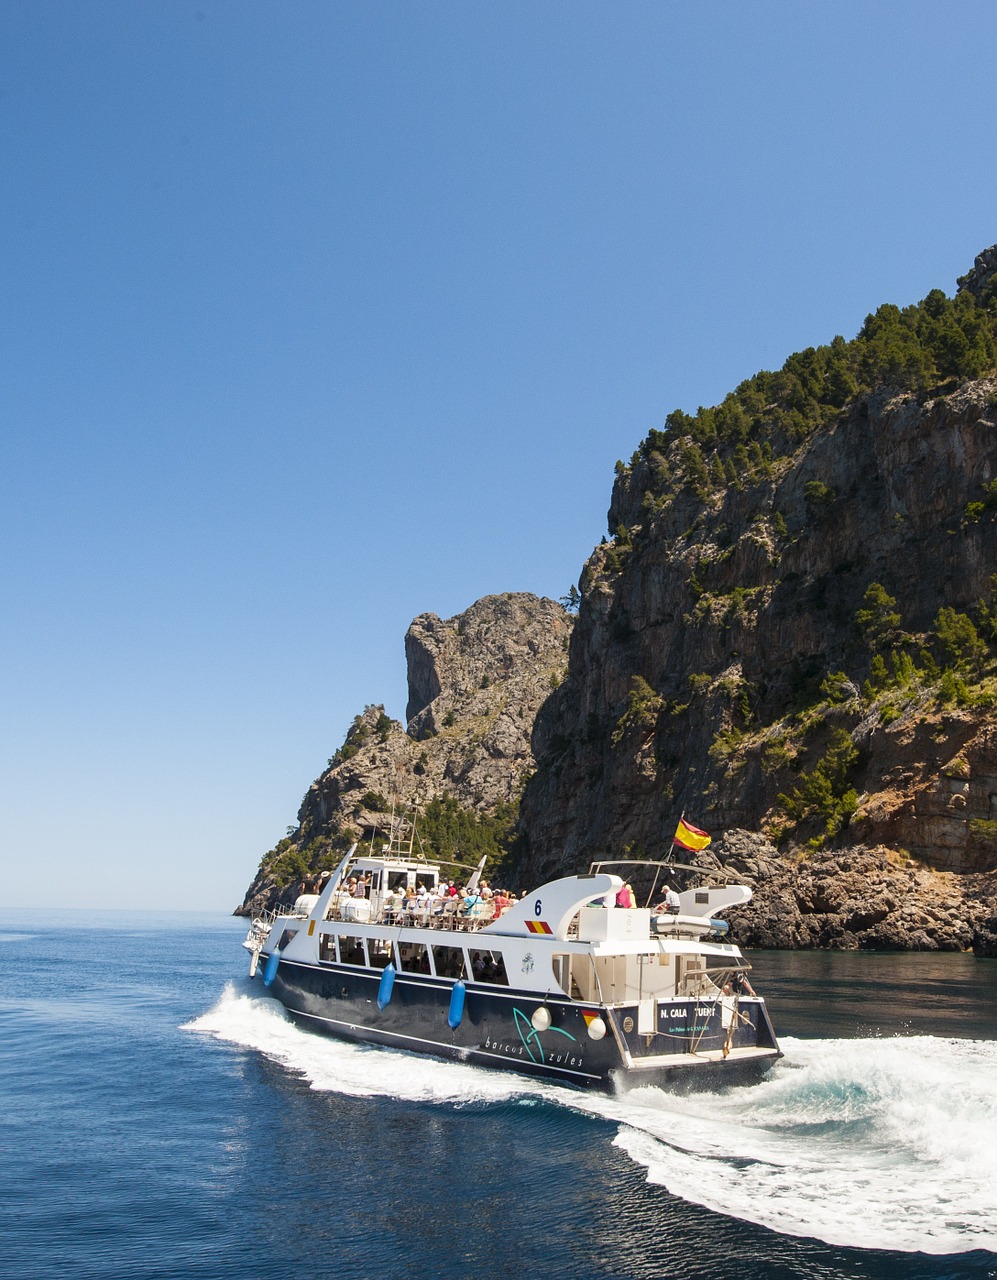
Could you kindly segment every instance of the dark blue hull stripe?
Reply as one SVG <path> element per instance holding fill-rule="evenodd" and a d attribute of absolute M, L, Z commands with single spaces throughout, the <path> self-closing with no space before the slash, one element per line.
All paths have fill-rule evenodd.
<path fill-rule="evenodd" d="M 397 1047 L 433 1056 L 474 1064 L 482 1062 L 488 1065 L 500 1063 L 507 1067 L 511 1061 L 508 1055 L 490 1052 L 480 1048 L 464 1048 L 398 1032 L 379 1030 L 299 1010 L 290 1010 L 294 1016 L 318 1022 L 328 1027 L 343 1028 L 345 1033 L 333 1032 L 336 1038 L 378 1043 L 390 1048 L 393 1041 L 405 1042 Z M 605 1076 L 571 1070 L 553 1065 L 530 1063 L 516 1059 L 513 1069 L 519 1072 L 527 1071 L 552 1077 L 567 1077 L 588 1083 L 604 1083 Z"/>
<path fill-rule="evenodd" d="M 379 1007 L 377 1000 L 384 971 L 334 964 L 281 960 L 271 988 L 295 1019 L 337 1038 L 424 1053 L 476 1065 L 505 1068 L 578 1086 L 610 1085 L 615 1075 L 651 1081 L 690 1074 L 734 1078 L 756 1069 L 760 1075 L 779 1054 L 762 1001 L 744 1006 L 750 1022 L 738 1030 L 736 1047 L 771 1053 L 771 1059 L 718 1062 L 705 1057 L 706 1050 L 716 1052 L 724 1043 L 720 1006 L 697 999 L 675 999 L 661 1015 L 661 1031 L 652 1038 L 635 1031 L 636 1007 L 606 1009 L 597 1002 L 585 1003 L 565 997 L 469 981 L 456 1025 L 447 1026 L 448 1011 L 452 1018 L 454 983 L 427 975 L 399 972 L 393 982 L 391 998 Z M 585 1014 L 600 1016 L 608 1025 L 604 1039 L 590 1038 Z M 548 1011 L 551 1025 L 538 1032 L 530 1019 L 540 1005 Z M 705 1056 L 690 1061 L 694 1049 Z M 438 1025 L 443 1041 L 432 1035 Z"/>

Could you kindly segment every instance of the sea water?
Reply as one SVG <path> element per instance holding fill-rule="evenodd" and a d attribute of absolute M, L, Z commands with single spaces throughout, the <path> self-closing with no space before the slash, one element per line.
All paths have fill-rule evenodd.
<path fill-rule="evenodd" d="M 760 1085 L 683 1096 L 645 1087 L 617 1096 L 591 1095 L 502 1073 L 328 1040 L 294 1027 L 279 1004 L 245 976 L 244 922 L 221 916 L 9 911 L 0 913 L 0 1276 L 11 1278 L 292 1277 L 518 1277 L 540 1271 L 575 1277 L 872 1277 L 997 1278 L 997 962 L 952 955 L 765 953 L 753 955 L 755 986 L 766 995 L 785 1056 Z"/>

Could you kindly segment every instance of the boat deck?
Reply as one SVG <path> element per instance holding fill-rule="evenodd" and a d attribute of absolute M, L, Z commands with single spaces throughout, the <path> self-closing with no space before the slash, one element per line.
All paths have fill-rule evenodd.
<path fill-rule="evenodd" d="M 780 1052 L 772 1047 L 740 1046 L 729 1049 L 726 1054 L 720 1048 L 687 1053 L 669 1053 L 665 1059 L 661 1056 L 637 1057 L 630 1056 L 627 1065 L 628 1069 L 638 1072 L 642 1070 L 660 1070 L 663 1065 L 669 1067 L 690 1067 L 714 1065 L 724 1062 L 731 1063 L 781 1057 Z"/>
<path fill-rule="evenodd" d="M 473 931 L 482 928 L 503 914 L 509 907 L 497 911 L 492 903 L 485 901 L 474 903 L 469 909 L 460 899 L 453 899 L 440 905 L 410 908 L 371 910 L 367 916 L 358 904 L 367 904 L 369 899 L 353 898 L 344 895 L 340 900 L 331 902 L 326 916 L 326 920 L 350 924 L 363 923 L 401 927 Z"/>

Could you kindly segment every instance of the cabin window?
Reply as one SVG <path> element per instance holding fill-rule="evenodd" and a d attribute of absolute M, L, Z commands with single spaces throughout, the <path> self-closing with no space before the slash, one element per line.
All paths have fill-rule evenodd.
<path fill-rule="evenodd" d="M 387 886 L 389 891 L 400 889 L 404 891 L 408 883 L 408 873 L 404 871 L 389 871 Z"/>
<path fill-rule="evenodd" d="M 497 985 L 509 985 L 503 957 L 501 952 L 486 950 L 470 949 L 469 954 L 472 976 L 475 981 Z"/>
<path fill-rule="evenodd" d="M 336 940 L 333 934 L 324 933 L 320 935 L 319 948 L 319 957 L 320 961 L 328 963 L 336 962 L 337 958 L 336 951 Z"/>
<path fill-rule="evenodd" d="M 399 963 L 402 972 L 430 974 L 430 967 L 428 949 L 426 945 L 421 943 L 403 943 L 398 945 Z"/>
<path fill-rule="evenodd" d="M 364 951 L 362 938 L 351 935 L 340 935 L 339 942 L 340 962 L 345 964 L 358 965 L 362 966 L 366 965 L 366 959 Z"/>
<path fill-rule="evenodd" d="M 458 947 L 433 946 L 432 950 L 434 959 L 436 975 L 445 978 L 459 979 L 465 976 L 465 962 L 463 949 Z"/>
<path fill-rule="evenodd" d="M 686 957 L 677 957 L 677 967 L 676 982 L 679 989 L 679 994 L 685 995 L 696 996 L 708 991 L 713 986 L 706 972 L 704 959 L 700 956 L 688 956 Z"/>
<path fill-rule="evenodd" d="M 553 956 L 553 971 L 555 980 L 564 992 L 573 998 L 582 999 L 583 995 L 573 969 L 573 958 L 571 954 L 561 953 Z"/>
<path fill-rule="evenodd" d="M 392 959 L 392 944 L 387 938 L 377 937 L 367 937 L 367 949 L 370 967 L 384 969 Z"/>

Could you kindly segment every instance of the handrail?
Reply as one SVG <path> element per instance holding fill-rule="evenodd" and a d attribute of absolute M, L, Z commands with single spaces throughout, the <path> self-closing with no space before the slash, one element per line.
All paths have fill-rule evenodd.
<path fill-rule="evenodd" d="M 596 874 L 605 867 L 624 866 L 637 866 L 643 868 L 653 868 L 689 871 L 694 872 L 706 878 L 714 877 L 723 879 L 727 883 L 740 883 L 742 877 L 723 868 L 713 868 L 667 860 L 615 859 L 590 863 L 590 874 Z"/>
<path fill-rule="evenodd" d="M 440 929 L 463 931 L 477 931 L 497 918 L 494 913 L 468 913 L 458 910 L 435 912 L 405 909 L 373 911 L 368 920 L 349 920 L 342 911 L 343 904 L 336 904 L 324 919 L 329 922 L 384 926 L 392 928 L 406 927 L 411 928 Z M 361 901 L 371 901 L 368 899 L 347 899 L 346 902 Z"/>

